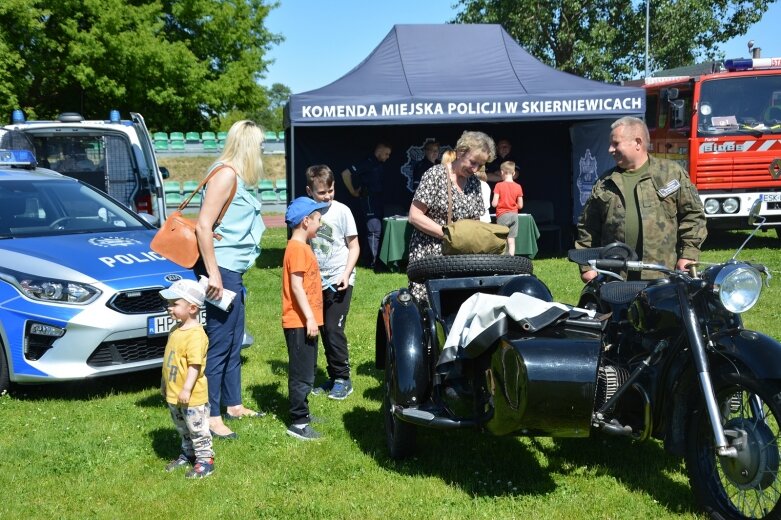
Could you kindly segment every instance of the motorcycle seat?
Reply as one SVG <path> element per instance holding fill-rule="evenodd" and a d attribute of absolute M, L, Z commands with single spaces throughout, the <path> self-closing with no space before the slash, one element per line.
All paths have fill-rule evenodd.
<path fill-rule="evenodd" d="M 616 281 L 604 284 L 600 289 L 600 296 L 603 302 L 613 305 L 627 305 L 639 292 L 647 287 L 649 283 L 648 281 Z"/>

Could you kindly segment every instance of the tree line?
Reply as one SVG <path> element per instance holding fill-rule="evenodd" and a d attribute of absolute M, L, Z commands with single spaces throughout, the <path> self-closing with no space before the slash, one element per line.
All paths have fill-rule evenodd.
<path fill-rule="evenodd" d="M 650 36 L 649 71 L 653 71 L 691 65 L 700 62 L 724 58 L 717 45 L 745 33 L 751 25 L 759 21 L 773 0 L 458 0 L 456 7 L 458 11 L 454 21 L 458 23 L 498 23 L 533 56 L 552 67 L 584 77 L 607 82 L 615 82 L 636 77 L 645 69 L 645 43 L 646 5 L 649 1 Z"/>
<path fill-rule="evenodd" d="M 149 126 L 157 130 L 217 130 L 228 126 L 234 120 L 249 116 L 272 129 L 281 129 L 281 116 L 276 120 L 279 97 L 289 95 L 289 89 L 280 83 L 268 89 L 259 84 L 267 69 L 266 55 L 271 46 L 279 44 L 283 37 L 268 31 L 264 24 L 267 13 L 277 4 L 256 0 L 57 0 L 1 0 L 0 5 L 0 111 L 8 119 L 13 108 L 21 108 L 29 119 L 50 119 L 65 111 L 79 112 L 87 118 L 106 119 L 110 109 L 117 109 L 126 116 L 131 110 L 143 113 Z"/>

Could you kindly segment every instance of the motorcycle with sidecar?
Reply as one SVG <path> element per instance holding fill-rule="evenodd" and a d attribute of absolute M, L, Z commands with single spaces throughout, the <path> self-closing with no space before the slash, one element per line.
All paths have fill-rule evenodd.
<path fill-rule="evenodd" d="M 569 260 L 595 269 L 600 275 L 584 287 L 577 307 L 555 303 L 546 285 L 533 275 L 531 262 L 526 258 L 477 255 L 425 258 L 409 264 L 409 279 L 426 283 L 428 301 L 417 301 L 405 287 L 387 294 L 382 300 L 376 328 L 376 366 L 385 371 L 383 410 L 387 446 L 393 459 L 411 455 L 419 428 L 449 429 L 477 428 L 496 435 L 587 437 L 598 433 L 640 440 L 661 439 L 667 452 L 685 458 L 687 474 L 699 506 L 714 518 L 781 518 L 781 345 L 775 338 L 744 328 L 740 315 L 755 304 L 771 272 L 764 266 L 732 258 L 720 264 L 693 263 L 687 271 L 675 271 L 664 266 L 640 262 L 625 244 L 612 244 L 603 248 L 570 250 Z M 650 281 L 627 281 L 627 272 L 657 272 L 660 278 Z M 759 202 L 752 207 L 751 219 L 758 231 L 762 224 Z"/>

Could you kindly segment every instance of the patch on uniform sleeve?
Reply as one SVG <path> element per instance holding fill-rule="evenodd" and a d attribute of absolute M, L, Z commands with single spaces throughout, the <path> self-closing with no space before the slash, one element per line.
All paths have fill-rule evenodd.
<path fill-rule="evenodd" d="M 668 183 L 664 186 L 658 190 L 658 193 L 661 198 L 665 198 L 674 193 L 678 191 L 680 187 L 680 183 L 677 179 L 673 179 Z"/>

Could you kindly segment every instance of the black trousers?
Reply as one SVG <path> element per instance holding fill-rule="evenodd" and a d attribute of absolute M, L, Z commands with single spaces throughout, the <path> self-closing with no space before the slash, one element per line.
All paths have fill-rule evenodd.
<path fill-rule="evenodd" d="M 350 371 L 348 345 L 345 331 L 347 315 L 349 311 L 353 287 L 349 286 L 345 291 L 335 291 L 329 288 L 323 291 L 324 325 L 319 328 L 322 337 L 327 365 L 327 372 L 330 380 L 341 379 L 350 379 Z"/>
<path fill-rule="evenodd" d="M 318 346 L 317 337 L 307 338 L 305 326 L 300 328 L 283 328 L 287 346 L 289 359 L 288 376 L 288 388 L 290 407 L 291 424 L 306 424 L 310 422 L 310 417 L 308 403 L 308 396 L 313 388 Z"/>

